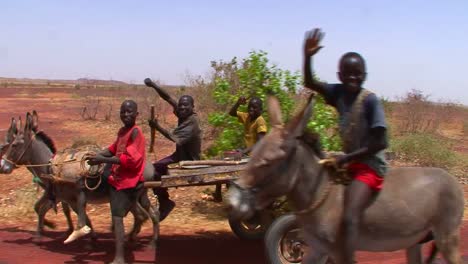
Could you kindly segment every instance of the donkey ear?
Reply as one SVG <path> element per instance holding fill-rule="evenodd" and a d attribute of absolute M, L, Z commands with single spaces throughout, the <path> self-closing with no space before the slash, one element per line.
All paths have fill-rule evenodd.
<path fill-rule="evenodd" d="M 7 132 L 5 138 L 7 139 L 5 140 L 7 143 L 11 143 L 13 141 L 14 137 L 17 133 L 18 132 L 17 127 L 16 121 L 15 118 L 12 118 L 11 121 L 10 126 Z"/>
<path fill-rule="evenodd" d="M 33 128 L 33 116 L 28 112 L 27 112 L 25 124 L 24 132 L 27 133 L 31 132 Z"/>
<path fill-rule="evenodd" d="M 37 131 L 38 129 L 38 115 L 36 111 L 37 110 L 33 110 L 32 115 L 32 129 L 33 131 Z"/>
<path fill-rule="evenodd" d="M 278 99 L 274 96 L 269 95 L 267 99 L 267 109 L 270 120 L 272 127 L 278 126 L 282 126 L 283 124 L 281 111 L 280 106 Z"/>
<path fill-rule="evenodd" d="M 304 132 L 308 122 L 311 117 L 313 112 L 313 108 L 315 101 L 314 96 L 315 98 L 315 93 L 311 94 L 308 100 L 307 104 L 303 110 L 293 119 L 291 128 L 290 126 L 289 128 L 291 132 L 290 136 L 295 137 L 295 138 L 301 136 Z"/>
<path fill-rule="evenodd" d="M 18 130 L 17 127 L 17 123 L 14 117 L 11 118 L 10 126 L 8 130 L 8 133 L 11 133 L 16 134 Z"/>
<path fill-rule="evenodd" d="M 20 116 L 16 125 L 18 133 L 22 133 L 23 129 L 22 131 L 22 120 Z"/>

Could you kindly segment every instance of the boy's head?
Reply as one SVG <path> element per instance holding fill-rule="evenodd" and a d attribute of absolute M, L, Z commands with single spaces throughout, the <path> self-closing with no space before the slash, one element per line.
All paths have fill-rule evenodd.
<path fill-rule="evenodd" d="M 256 119 L 257 118 L 262 114 L 263 108 L 263 103 L 261 99 L 257 97 L 253 97 L 249 100 L 248 107 L 248 113 L 252 120 Z"/>
<path fill-rule="evenodd" d="M 120 110 L 120 116 L 121 120 L 125 126 L 126 127 L 131 127 L 135 124 L 137 116 L 138 116 L 138 107 L 136 102 L 132 100 L 125 100 L 122 104 Z"/>
<path fill-rule="evenodd" d="M 184 119 L 188 117 L 193 114 L 194 103 L 194 99 L 190 96 L 188 95 L 184 95 L 179 98 L 179 99 L 177 107 L 177 114 L 178 118 Z"/>
<path fill-rule="evenodd" d="M 361 87 L 366 78 L 366 68 L 365 61 L 361 55 L 355 52 L 348 52 L 342 56 L 339 62 L 339 69 L 338 76 L 340 81 L 344 84 L 345 88 L 352 92 L 358 91 Z"/>

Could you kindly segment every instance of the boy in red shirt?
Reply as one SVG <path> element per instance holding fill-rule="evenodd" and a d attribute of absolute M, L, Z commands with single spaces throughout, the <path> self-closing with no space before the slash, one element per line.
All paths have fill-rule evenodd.
<path fill-rule="evenodd" d="M 113 263 L 124 263 L 124 235 L 125 233 L 123 219 L 130 210 L 144 190 L 143 185 L 144 178 L 143 175 L 146 160 L 144 135 L 141 130 L 135 123 L 138 114 L 138 108 L 136 102 L 132 100 L 125 100 L 122 104 L 120 110 L 120 118 L 124 125 L 118 132 L 116 141 L 106 149 L 94 156 L 89 158 L 88 163 L 92 165 L 103 163 L 108 163 L 111 167 L 111 173 L 107 180 L 109 184 L 110 200 L 110 204 L 116 242 L 116 253 Z"/>

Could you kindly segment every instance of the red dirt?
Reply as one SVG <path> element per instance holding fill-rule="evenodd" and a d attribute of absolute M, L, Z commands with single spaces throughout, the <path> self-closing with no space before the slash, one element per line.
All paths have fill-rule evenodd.
<path fill-rule="evenodd" d="M 126 255 L 128 263 L 153 263 L 168 264 L 173 263 L 212 264 L 223 263 L 227 264 L 242 263 L 266 263 L 262 241 L 242 241 L 236 238 L 232 234 L 224 232 L 197 232 L 187 230 L 187 234 L 183 235 L 164 232 L 159 241 L 158 252 L 155 256 L 155 250 L 147 246 L 150 238 L 148 232 L 140 236 L 140 241 L 135 245 L 129 246 Z M 48 232 L 39 244 L 32 241 L 33 233 L 20 228 L 13 227 L 0 229 L 0 248 L 2 252 L 0 263 L 46 263 L 50 264 L 57 263 L 106 263 L 112 261 L 114 244 L 111 233 L 99 234 L 99 239 L 91 250 L 85 249 L 88 239 L 83 239 L 66 246 L 61 243 L 63 232 Z M 403 251 L 379 253 L 358 252 L 357 257 L 358 263 L 365 264 L 377 263 L 388 264 L 405 263 L 405 256 Z M 468 262 L 468 221 L 465 221 L 461 233 L 461 251 L 464 260 Z"/>
<path fill-rule="evenodd" d="M 51 219 L 58 225 L 57 231 L 47 231 L 40 245 L 32 242 L 33 232 L 37 221 L 32 206 L 38 194 L 31 182 L 31 174 L 22 167 L 10 175 L 1 175 L 0 180 L 0 213 L 2 220 L 0 227 L 0 264 L 5 263 L 99 263 L 111 261 L 113 256 L 113 239 L 109 229 L 110 218 L 108 205 L 89 205 L 87 210 L 99 237 L 97 245 L 91 250 L 85 250 L 87 238 L 66 246 L 62 244 L 66 222 L 59 208 L 58 217 L 49 211 L 46 218 Z M 194 187 L 171 189 L 170 193 L 178 205 L 173 212 L 162 224 L 157 259 L 157 263 L 265 263 L 262 242 L 240 241 L 232 234 L 226 221 L 227 207 L 222 203 L 215 203 L 202 199 L 204 193 L 213 191 L 215 187 Z M 102 146 L 109 144 L 113 139 L 120 124 L 115 110 L 113 122 L 104 121 L 102 110 L 97 116 L 98 120 L 81 120 L 80 111 L 91 99 L 85 95 L 99 96 L 115 106 L 116 110 L 124 96 L 139 96 L 133 91 L 81 90 L 71 89 L 24 89 L 19 90 L 9 89 L 0 89 L 3 106 L 0 110 L 0 138 L 3 137 L 12 117 L 24 116 L 27 111 L 38 110 L 40 118 L 39 126 L 56 141 L 59 150 L 71 145 L 74 139 L 81 137 L 94 139 Z M 129 248 L 127 260 L 135 263 L 153 263 L 155 259 L 155 251 L 147 247 L 151 226 L 146 223 L 140 236 L 141 243 Z M 404 263 L 404 255 L 401 251 L 394 253 L 358 253 L 359 263 Z M 156 142 L 156 155 L 150 154 L 148 159 L 155 160 L 172 153 L 174 145 L 157 135 Z M 147 98 L 140 97 L 136 98 L 140 106 L 140 123 L 149 139 L 149 131 L 145 125 L 148 115 Z M 159 118 L 166 127 L 175 126 L 175 121 L 169 108 L 159 108 Z M 468 222 L 464 222 L 461 249 L 468 262 Z M 131 220 L 126 219 L 126 226 L 131 225 Z M 468 186 L 464 187 L 468 198 Z"/>

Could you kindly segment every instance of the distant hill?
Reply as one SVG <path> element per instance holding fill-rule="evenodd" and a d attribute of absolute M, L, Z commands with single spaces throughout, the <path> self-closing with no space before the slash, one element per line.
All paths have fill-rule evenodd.
<path fill-rule="evenodd" d="M 0 83 L 23 84 L 46 85 L 48 85 L 52 83 L 55 84 L 73 85 L 77 84 L 84 85 L 98 85 L 121 86 L 125 86 L 130 84 L 122 81 L 110 80 L 104 80 L 84 78 L 80 78 L 76 80 L 57 80 L 41 79 L 19 78 L 10 78 L 0 77 Z"/>

